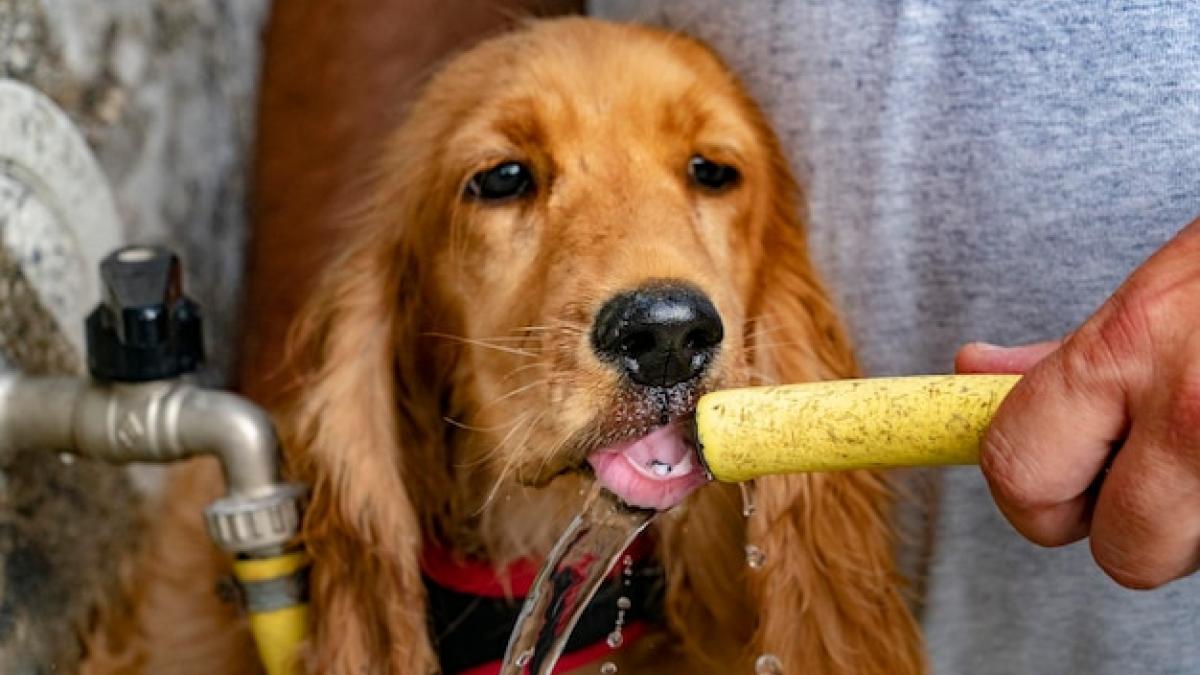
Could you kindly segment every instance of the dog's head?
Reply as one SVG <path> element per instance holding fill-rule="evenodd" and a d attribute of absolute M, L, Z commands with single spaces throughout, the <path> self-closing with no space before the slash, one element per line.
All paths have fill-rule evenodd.
<path fill-rule="evenodd" d="M 376 204 L 351 236 L 351 251 L 333 270 L 310 318 L 323 368 L 307 402 L 368 410 L 381 405 L 359 436 L 399 415 L 399 424 L 369 451 L 378 455 L 395 443 L 418 506 L 464 519 L 508 486 L 543 486 L 564 473 L 589 472 L 631 504 L 660 509 L 675 506 L 706 479 L 683 430 L 699 395 L 772 377 L 767 350 L 785 341 L 813 378 L 850 365 L 833 320 L 808 269 L 792 182 L 775 138 L 758 110 L 715 55 L 697 41 L 660 31 L 580 20 L 539 23 L 483 44 L 452 61 L 433 78 L 386 149 Z M 346 388 L 342 402 L 327 398 L 337 382 Z"/>
<path fill-rule="evenodd" d="M 761 311 L 764 257 L 770 255 L 773 220 L 794 218 L 788 176 L 761 116 L 711 51 L 691 40 L 648 30 L 571 21 L 543 24 L 484 45 L 454 61 L 433 80 L 391 148 L 384 180 L 396 203 L 421 209 L 391 222 L 392 235 L 408 242 L 407 282 L 422 290 L 409 299 L 421 316 L 405 349 L 454 361 L 437 420 L 458 426 L 447 463 L 490 481 L 542 485 L 555 476 L 590 465 L 605 484 L 633 504 L 658 508 L 673 506 L 704 481 L 702 469 L 679 430 L 701 394 L 716 387 L 749 384 L 754 361 L 749 338 Z"/>
<path fill-rule="evenodd" d="M 431 80 L 384 151 L 376 197 L 298 327 L 310 361 L 287 447 L 292 469 L 314 486 L 305 533 L 316 560 L 314 596 L 331 631 L 329 664 L 348 655 L 346 631 L 361 626 L 362 653 L 390 653 L 410 665 L 426 660 L 420 577 L 416 557 L 421 540 L 443 539 L 471 552 L 495 552 L 497 538 L 509 542 L 499 557 L 546 549 L 593 476 L 631 503 L 659 509 L 676 505 L 706 481 L 682 430 L 701 394 L 719 387 L 852 375 L 854 366 L 846 341 L 809 264 L 799 220 L 800 201 L 779 147 L 763 116 L 711 50 L 686 37 L 644 28 L 573 19 L 539 23 L 491 40 L 452 60 Z M 910 622 L 881 628 L 880 616 L 907 616 L 889 577 L 891 544 L 879 507 L 884 493 L 874 476 L 848 475 L 835 479 L 778 479 L 760 485 L 760 543 L 799 550 L 779 555 L 791 568 L 760 576 L 752 595 L 775 594 L 782 609 L 766 621 L 745 620 L 740 552 L 747 524 L 724 490 L 704 487 L 690 503 L 687 547 L 672 547 L 671 610 L 698 644 L 709 631 L 743 642 L 753 629 L 777 650 L 792 643 L 793 605 L 821 615 L 805 624 L 843 637 L 808 656 L 788 645 L 796 664 L 813 663 L 888 632 L 911 631 Z M 889 611 L 848 615 L 824 578 L 884 570 L 864 583 L 856 608 L 887 607 Z"/>
<path fill-rule="evenodd" d="M 419 508 L 434 510 L 433 518 L 467 519 L 508 486 L 543 486 L 565 473 L 590 473 L 635 507 L 672 508 L 707 480 L 683 430 L 699 397 L 710 390 L 771 379 L 778 369 L 771 356 L 782 343 L 805 378 L 853 368 L 835 322 L 809 270 L 792 181 L 772 131 L 743 89 L 708 48 L 687 37 L 631 26 L 568 19 L 536 24 L 478 46 L 441 68 L 409 110 L 407 121 L 386 146 L 376 202 L 350 237 L 350 251 L 334 268 L 309 317 L 307 333 L 322 365 L 306 399 L 316 431 L 362 419 L 357 438 L 380 435 L 370 454 L 399 450 L 379 471 L 401 471 Z M 331 419 L 330 406 L 355 409 Z"/>
<path fill-rule="evenodd" d="M 570 23 L 544 26 L 489 44 L 450 65 L 431 86 L 441 97 L 423 100 L 413 115 L 437 118 L 425 133 L 438 140 L 427 179 L 441 186 L 432 209 L 444 217 L 426 224 L 440 234 L 427 256 L 444 304 L 454 311 L 426 333 L 461 344 L 460 387 L 451 416 L 468 427 L 497 430 L 456 461 L 485 463 L 494 474 L 537 485 L 589 462 L 604 483 L 635 505 L 669 508 L 704 481 L 703 472 L 678 430 L 700 394 L 713 388 L 749 382 L 746 333 L 764 249 L 764 231 L 780 181 L 761 119 L 712 54 L 692 41 L 626 28 L 599 31 Z"/>

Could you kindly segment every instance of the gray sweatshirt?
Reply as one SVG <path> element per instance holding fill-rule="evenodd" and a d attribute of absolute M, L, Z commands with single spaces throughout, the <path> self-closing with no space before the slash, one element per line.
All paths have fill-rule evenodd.
<path fill-rule="evenodd" d="M 751 0 L 592 0 L 593 13 L 679 28 L 711 42 L 748 84 L 775 124 L 807 193 L 813 254 L 843 311 L 866 369 L 873 375 L 946 372 L 959 345 L 971 339 L 1013 344 L 1059 337 L 1082 322 L 1137 265 L 1200 212 L 1200 2 L 1192 0 Z M 1022 540 L 999 515 L 976 468 L 962 468 L 925 475 L 922 530 L 913 569 L 922 597 L 921 615 L 937 675 L 1200 673 L 1200 575 L 1148 592 L 1124 591 L 1093 566 L 1086 543 L 1046 550 Z"/>

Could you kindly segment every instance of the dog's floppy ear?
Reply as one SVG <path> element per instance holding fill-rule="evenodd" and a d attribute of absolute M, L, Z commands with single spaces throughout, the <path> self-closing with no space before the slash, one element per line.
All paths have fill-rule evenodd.
<path fill-rule="evenodd" d="M 422 674 L 436 672 L 436 660 L 427 635 L 424 590 L 420 574 L 421 518 L 417 508 L 429 477 L 418 473 L 440 464 L 422 459 L 432 442 L 429 419 L 437 419 L 435 394 L 421 389 L 424 379 L 410 371 L 424 367 L 417 353 L 420 259 L 413 237 L 418 208 L 401 184 L 387 191 L 360 221 L 346 254 L 332 266 L 292 332 L 292 350 L 300 364 L 299 392 L 289 413 L 286 448 L 290 472 L 313 487 L 311 501 L 305 516 L 304 537 L 314 562 L 311 577 L 315 648 L 309 655 L 312 672 Z"/>
<path fill-rule="evenodd" d="M 925 671 L 923 648 L 918 628 L 902 594 L 903 584 L 895 568 L 893 529 L 889 521 L 892 499 L 884 478 L 875 472 L 854 472 L 769 477 L 756 482 L 757 510 L 748 523 L 747 541 L 766 553 L 764 568 L 748 575 L 761 610 L 756 646 L 779 657 L 786 672 L 808 672 L 826 675 L 916 675 Z M 801 199 L 779 150 L 773 146 L 775 186 L 764 235 L 764 250 L 769 251 L 761 271 L 751 349 L 754 370 L 764 385 L 856 376 L 858 370 L 848 341 L 827 295 L 812 271 L 799 213 Z"/>

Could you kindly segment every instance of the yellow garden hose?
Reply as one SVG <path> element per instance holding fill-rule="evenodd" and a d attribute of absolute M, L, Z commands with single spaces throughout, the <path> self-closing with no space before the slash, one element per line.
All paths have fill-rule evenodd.
<path fill-rule="evenodd" d="M 977 463 L 981 438 L 1001 402 L 1020 377 L 1015 375 L 941 375 L 832 381 L 718 391 L 701 397 L 696 413 L 696 432 L 702 460 L 716 481 L 736 482 L 770 474 L 874 468 L 968 464 Z"/>
<path fill-rule="evenodd" d="M 245 595 L 251 629 L 266 675 L 299 675 L 302 671 L 298 657 L 298 650 L 307 637 L 309 628 L 308 609 L 305 593 L 305 576 L 309 562 L 308 555 L 300 551 L 266 558 L 241 559 L 234 563 L 234 573 Z"/>

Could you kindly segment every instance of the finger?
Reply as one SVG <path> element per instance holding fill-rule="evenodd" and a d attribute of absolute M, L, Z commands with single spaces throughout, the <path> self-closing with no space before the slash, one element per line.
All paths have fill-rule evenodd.
<path fill-rule="evenodd" d="M 1025 538 L 1041 546 L 1054 547 L 1063 546 L 1088 537 L 1090 533 L 1095 499 L 1088 492 L 1063 502 L 1031 508 L 1018 508 L 995 497 L 996 493 L 993 488 L 993 495 L 1003 515 Z"/>
<path fill-rule="evenodd" d="M 1032 367 L 1003 402 L 988 430 L 981 449 L 981 466 L 997 505 L 1009 521 L 1023 535 L 1038 544 L 1056 546 L 1076 540 L 1088 532 L 1089 504 L 1088 489 L 1106 464 L 1112 445 L 1122 437 L 1127 426 L 1124 394 L 1115 369 L 1102 367 L 1100 358 L 1086 355 L 1087 346 L 1071 340 Z"/>
<path fill-rule="evenodd" d="M 1180 428 L 1172 425 L 1172 417 L 1160 406 L 1153 411 L 1140 412 L 1127 441 L 1115 458 L 1111 469 L 1100 490 L 1094 513 L 1091 531 L 1091 550 L 1098 564 L 1117 582 L 1130 588 L 1153 588 L 1195 571 L 1200 565 L 1200 436 L 1194 427 Z"/>
<path fill-rule="evenodd" d="M 1055 340 L 1014 347 L 1003 347 L 981 342 L 974 342 L 963 346 L 955 356 L 955 371 L 959 373 L 1023 373 L 1035 364 L 1043 359 L 1059 347 L 1060 341 Z"/>

